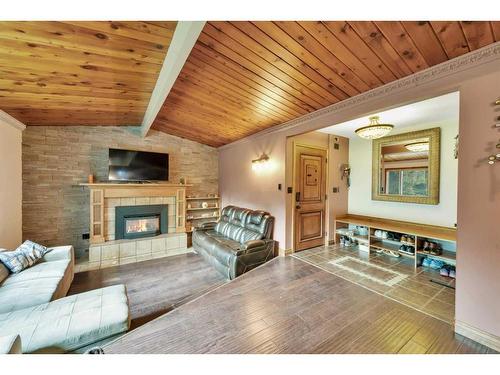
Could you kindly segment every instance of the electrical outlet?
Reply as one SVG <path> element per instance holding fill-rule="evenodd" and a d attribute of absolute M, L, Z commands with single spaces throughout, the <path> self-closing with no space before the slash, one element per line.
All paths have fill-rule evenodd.
<path fill-rule="evenodd" d="M 339 150 L 340 146 L 339 143 L 334 143 L 334 148 L 335 150 Z"/>
<path fill-rule="evenodd" d="M 288 187 L 287 189 L 287 193 L 291 194 L 293 192 L 293 188 L 292 187 Z"/>
<path fill-rule="evenodd" d="M 85 240 L 91 239 L 90 238 L 90 234 L 88 233 L 83 233 L 82 235 L 82 239 Z"/>
<path fill-rule="evenodd" d="M 334 193 L 338 193 L 339 191 L 339 187 L 333 187 L 332 192 Z"/>

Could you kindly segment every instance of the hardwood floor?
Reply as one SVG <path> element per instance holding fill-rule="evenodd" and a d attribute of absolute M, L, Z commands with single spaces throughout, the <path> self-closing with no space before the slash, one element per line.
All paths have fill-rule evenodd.
<path fill-rule="evenodd" d="M 455 335 L 451 325 L 415 310 L 292 257 L 279 257 L 256 269 L 132 331 L 104 347 L 105 353 L 488 353 L 493 351 L 461 336 Z"/>
<path fill-rule="evenodd" d="M 227 282 L 222 276 L 199 256 L 193 253 L 185 254 L 115 267 L 92 271 L 77 273 L 69 291 L 68 295 L 75 294 L 111 285 L 126 284 L 130 305 L 133 329 L 201 295 L 214 288 Z"/>

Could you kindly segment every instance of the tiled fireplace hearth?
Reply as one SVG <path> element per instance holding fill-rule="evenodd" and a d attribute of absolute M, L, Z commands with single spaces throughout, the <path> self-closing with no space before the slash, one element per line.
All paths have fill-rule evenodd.
<path fill-rule="evenodd" d="M 91 270 L 170 256 L 190 252 L 187 248 L 187 236 L 185 232 L 185 193 L 186 185 L 154 184 L 81 184 L 90 188 L 90 232 L 91 240 L 88 259 L 77 263 L 76 272 Z"/>

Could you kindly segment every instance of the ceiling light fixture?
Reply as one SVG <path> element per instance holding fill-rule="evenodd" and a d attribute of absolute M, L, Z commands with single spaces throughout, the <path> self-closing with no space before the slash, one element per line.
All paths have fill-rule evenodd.
<path fill-rule="evenodd" d="M 369 116 L 370 125 L 360 128 L 354 131 L 359 137 L 370 140 L 379 138 L 383 137 L 389 133 L 394 127 L 393 125 L 389 124 L 379 124 L 379 116 Z"/>
<path fill-rule="evenodd" d="M 429 143 L 427 142 L 412 142 L 414 143 L 407 144 L 406 143 L 405 148 L 413 152 L 420 152 L 429 151 Z"/>

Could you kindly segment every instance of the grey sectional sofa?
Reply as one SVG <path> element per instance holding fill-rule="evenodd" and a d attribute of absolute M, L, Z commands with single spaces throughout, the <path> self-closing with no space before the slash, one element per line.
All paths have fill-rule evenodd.
<path fill-rule="evenodd" d="M 91 344 L 120 334 L 128 330 L 130 325 L 129 308 L 125 285 L 117 285 L 66 297 L 74 275 L 74 256 L 72 246 L 54 247 L 34 266 L 15 274 L 10 274 L 4 265 L 0 263 L 0 352 L 15 352 L 20 345 L 23 353 L 57 353 L 73 351 Z M 18 334 L 21 339 L 14 340 Z"/>

